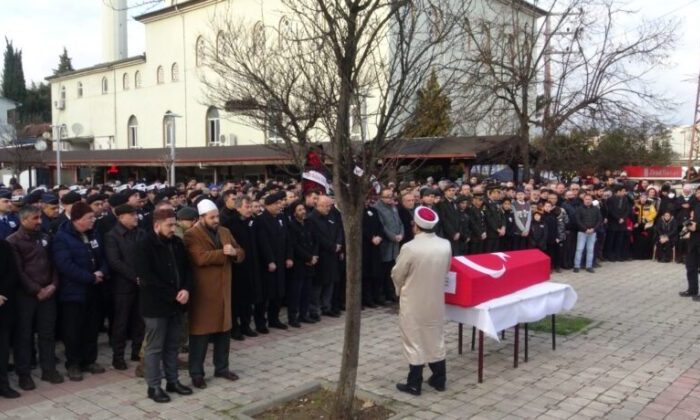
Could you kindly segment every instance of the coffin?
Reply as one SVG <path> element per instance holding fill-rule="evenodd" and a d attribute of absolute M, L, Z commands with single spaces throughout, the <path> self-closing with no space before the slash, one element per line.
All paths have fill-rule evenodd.
<path fill-rule="evenodd" d="M 445 281 L 445 300 L 447 304 L 470 307 L 492 299 L 507 295 L 535 284 L 547 281 L 550 277 L 550 258 L 539 250 L 516 251 L 453 257 L 450 271 Z"/>

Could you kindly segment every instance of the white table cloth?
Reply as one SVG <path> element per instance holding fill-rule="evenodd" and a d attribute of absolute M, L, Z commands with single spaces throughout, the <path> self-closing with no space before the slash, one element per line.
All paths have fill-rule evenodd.
<path fill-rule="evenodd" d="M 473 307 L 464 307 L 453 305 L 446 305 L 446 318 L 451 321 L 473 326 L 482 331 L 488 336 L 498 341 L 498 332 L 522 323 L 530 323 L 540 320 L 549 315 L 572 309 L 577 301 L 577 294 L 570 285 L 550 282 L 545 282 L 534 285 L 511 294 L 487 301 Z"/>

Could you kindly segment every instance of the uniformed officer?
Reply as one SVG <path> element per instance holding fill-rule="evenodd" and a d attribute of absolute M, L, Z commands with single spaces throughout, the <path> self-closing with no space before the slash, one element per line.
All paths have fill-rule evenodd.
<path fill-rule="evenodd" d="M 0 192 L 0 239 L 6 239 L 11 234 L 18 230 L 20 224 L 16 214 L 13 211 L 13 205 L 11 201 L 12 195 L 11 191 L 7 189 L 2 189 Z"/>
<path fill-rule="evenodd" d="M 484 252 L 487 253 L 495 252 L 499 251 L 500 238 L 505 235 L 505 218 L 500 208 L 498 201 L 500 197 L 500 191 L 496 188 L 492 188 L 487 191 L 487 200 L 484 206 L 484 211 L 486 227 L 486 239 L 484 242 Z"/>
<path fill-rule="evenodd" d="M 43 193 L 41 200 L 42 204 L 41 221 L 41 229 L 45 234 L 50 234 L 51 230 L 51 224 L 56 220 L 59 215 L 59 206 L 58 197 L 51 193 Z"/>
<path fill-rule="evenodd" d="M 471 237 L 469 247 L 469 254 L 479 254 L 484 252 L 484 242 L 486 238 L 486 230 L 484 210 L 484 203 L 483 194 L 479 193 L 474 193 L 472 201 L 472 205 L 470 208 L 470 227 Z"/>

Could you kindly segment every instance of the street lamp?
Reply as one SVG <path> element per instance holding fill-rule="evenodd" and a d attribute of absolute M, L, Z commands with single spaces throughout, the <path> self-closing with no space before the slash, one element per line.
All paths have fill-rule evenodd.
<path fill-rule="evenodd" d="M 174 113 L 170 111 L 167 111 L 164 116 L 166 120 L 167 135 L 170 140 L 170 185 L 171 187 L 175 186 L 176 181 L 175 172 L 176 150 L 175 147 L 175 118 L 181 118 L 182 116 Z"/>
<path fill-rule="evenodd" d="M 56 170 L 57 172 L 56 177 L 57 185 L 61 185 L 61 141 L 63 130 L 67 128 L 66 124 L 59 124 L 57 125 L 51 125 L 52 131 L 55 133 L 57 130 L 57 135 L 55 139 L 56 151 Z M 56 131 L 52 130 L 57 129 Z"/>

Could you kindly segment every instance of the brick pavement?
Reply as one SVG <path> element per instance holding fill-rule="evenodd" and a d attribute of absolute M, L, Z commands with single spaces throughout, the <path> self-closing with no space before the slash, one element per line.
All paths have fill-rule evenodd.
<path fill-rule="evenodd" d="M 548 334 L 531 332 L 529 362 L 512 369 L 512 332 L 502 344 L 486 339 L 485 383 L 476 383 L 476 354 L 466 350 L 462 356 L 457 354 L 457 326 L 447 325 L 448 367 L 448 391 L 439 394 L 426 386 L 423 395 L 417 398 L 398 393 L 393 384 L 405 379 L 406 364 L 402 357 L 395 315 L 387 308 L 364 311 L 360 367 L 358 386 L 362 389 L 395 401 L 396 408 L 409 411 L 413 419 L 514 418 L 566 419 L 571 418 L 695 418 L 700 411 L 700 327 L 700 304 L 676 294 L 685 284 L 683 265 L 647 262 L 605 264 L 594 274 L 568 272 L 554 275 L 553 280 L 572 284 L 580 296 L 572 313 L 595 319 L 597 325 L 582 333 L 558 340 L 558 351 L 552 352 Z M 231 366 L 242 378 L 235 383 L 209 378 L 209 387 L 188 397 L 175 397 L 170 404 L 160 405 L 145 399 L 145 381 L 133 377 L 132 370 L 121 373 L 110 368 L 104 375 L 87 375 L 84 381 L 53 386 L 36 379 L 38 388 L 16 400 L 0 400 L 0 419 L 59 419 L 144 418 L 183 419 L 229 418 L 241 406 L 314 379 L 335 380 L 338 372 L 343 331 L 343 319 L 325 319 L 322 323 L 242 342 L 232 342 Z M 100 347 L 100 362 L 109 365 L 111 353 L 104 343 Z"/>

